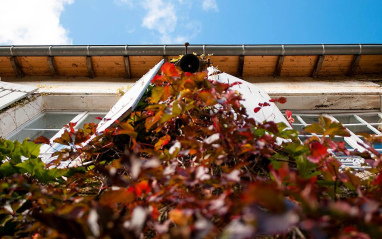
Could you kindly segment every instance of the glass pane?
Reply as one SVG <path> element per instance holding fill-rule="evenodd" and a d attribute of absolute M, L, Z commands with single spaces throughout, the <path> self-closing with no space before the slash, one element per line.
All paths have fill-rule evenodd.
<path fill-rule="evenodd" d="M 378 131 L 382 132 L 382 124 L 371 124 L 371 126 L 378 130 Z"/>
<path fill-rule="evenodd" d="M 300 115 L 301 117 L 305 122 L 307 124 L 317 123 L 318 121 L 318 115 L 314 116 L 308 116 Z"/>
<path fill-rule="evenodd" d="M 378 142 L 376 143 L 374 143 L 373 146 L 377 151 L 382 151 L 382 143 Z"/>
<path fill-rule="evenodd" d="M 58 131 L 59 130 L 29 130 L 25 129 L 23 130 L 11 137 L 10 140 L 17 140 L 21 142 L 22 141 L 28 137 L 33 140 L 40 136 L 44 136 L 48 138 L 49 139 L 55 135 Z"/>
<path fill-rule="evenodd" d="M 298 137 L 302 142 L 306 142 L 304 141 L 307 140 L 311 137 L 300 135 Z"/>
<path fill-rule="evenodd" d="M 345 141 L 344 137 L 334 137 L 333 141 L 342 142 L 346 143 L 345 144 L 345 148 L 348 149 L 354 149 Z"/>
<path fill-rule="evenodd" d="M 102 118 L 107 114 L 105 113 L 89 113 L 83 121 L 82 121 L 77 125 L 76 126 L 77 129 L 83 128 L 84 125 L 88 123 L 97 123 L 97 125 L 100 121 L 101 120 L 95 118 L 98 117 Z"/>
<path fill-rule="evenodd" d="M 333 115 L 337 120 L 343 124 L 357 124 L 361 123 L 361 122 L 357 120 L 354 116 L 355 115 Z"/>
<path fill-rule="evenodd" d="M 45 113 L 40 117 L 34 121 L 30 124 L 25 127 L 28 129 L 60 129 L 65 125 L 69 123 L 74 117 L 78 115 L 78 113 L 53 113 L 47 112 L 49 113 Z"/>
<path fill-rule="evenodd" d="M 297 130 L 301 133 L 305 133 L 304 128 L 306 127 L 303 125 L 292 125 L 293 129 Z"/>
<path fill-rule="evenodd" d="M 367 115 L 359 115 L 359 117 L 360 117 L 364 120 L 369 123 L 382 123 L 381 119 L 378 114 L 369 114 Z"/>
<path fill-rule="evenodd" d="M 365 125 L 358 125 L 356 126 L 346 126 L 349 130 L 356 134 L 356 135 L 360 133 L 373 134 L 375 134 L 375 132 L 374 132 Z"/>

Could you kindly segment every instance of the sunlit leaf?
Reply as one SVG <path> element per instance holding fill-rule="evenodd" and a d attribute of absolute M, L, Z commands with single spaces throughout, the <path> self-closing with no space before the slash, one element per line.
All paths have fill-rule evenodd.
<path fill-rule="evenodd" d="M 159 111 L 154 115 L 156 116 L 148 117 L 145 122 L 145 126 L 146 130 L 147 130 L 151 129 L 153 125 L 157 123 L 161 118 L 163 114 L 163 111 Z"/>
<path fill-rule="evenodd" d="M 163 147 L 164 146 L 168 144 L 171 140 L 171 137 L 168 135 L 164 135 L 166 136 L 161 137 L 155 145 L 155 149 L 158 150 L 162 149 Z"/>

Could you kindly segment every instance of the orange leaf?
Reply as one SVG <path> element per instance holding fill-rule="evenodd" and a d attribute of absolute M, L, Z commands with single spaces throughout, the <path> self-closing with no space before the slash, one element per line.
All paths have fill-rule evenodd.
<path fill-rule="evenodd" d="M 147 131 L 156 123 L 160 120 L 163 114 L 163 111 L 160 111 L 156 113 L 155 116 L 149 117 L 146 119 L 145 123 L 145 127 Z"/>
<path fill-rule="evenodd" d="M 164 146 L 168 144 L 171 140 L 171 137 L 168 135 L 164 135 L 166 136 L 161 137 L 155 145 L 155 150 L 159 150 Z"/>
<path fill-rule="evenodd" d="M 161 99 L 162 101 L 166 101 L 170 96 L 171 94 L 170 87 L 169 85 L 165 85 L 163 88 L 163 93 Z"/>
<path fill-rule="evenodd" d="M 185 215 L 181 209 L 172 209 L 169 213 L 169 219 L 173 221 L 176 224 L 183 226 L 187 225 L 188 219 L 187 215 Z"/>
<path fill-rule="evenodd" d="M 199 93 L 199 97 L 207 104 L 205 105 L 213 105 L 217 102 L 213 94 L 210 92 L 206 90 L 204 90 Z"/>
<path fill-rule="evenodd" d="M 167 62 L 161 67 L 161 71 L 163 75 L 173 77 L 178 77 L 180 76 L 180 72 L 176 67 L 174 64 Z"/>
<path fill-rule="evenodd" d="M 135 198 L 134 193 L 125 189 L 121 189 L 117 190 L 113 190 L 107 191 L 103 193 L 100 199 L 100 204 L 108 206 L 110 206 L 110 204 L 118 203 L 127 204 L 133 201 L 134 201 Z"/>
<path fill-rule="evenodd" d="M 127 122 L 122 122 L 124 123 L 120 123 L 120 125 L 122 129 L 118 130 L 117 133 L 118 135 L 123 134 L 129 135 L 130 136 L 135 139 L 137 137 L 137 133 L 134 128 L 131 124 Z"/>

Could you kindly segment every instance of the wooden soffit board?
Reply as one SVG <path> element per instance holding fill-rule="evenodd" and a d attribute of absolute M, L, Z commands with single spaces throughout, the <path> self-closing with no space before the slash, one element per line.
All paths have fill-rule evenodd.
<path fill-rule="evenodd" d="M 180 56 L 119 56 L 89 56 L 92 67 L 93 74 L 89 74 L 89 59 L 85 56 L 51 56 L 51 62 L 54 62 L 53 74 L 48 56 L 18 56 L 13 59 L 18 65 L 20 72 L 15 72 L 14 67 L 11 63 L 11 57 L 3 56 L 0 57 L 0 77 L 44 76 L 81 77 L 99 77 L 122 78 L 139 78 L 144 74 L 163 58 L 167 60 Z M 355 55 L 326 55 L 321 59 L 322 61 L 319 68 L 315 68 L 320 57 L 317 55 L 295 56 L 284 55 L 282 63 L 278 77 L 289 77 L 334 76 L 340 76 L 347 75 L 351 69 L 354 74 L 382 74 L 382 55 L 361 55 L 359 61 L 356 66 L 352 65 Z M 280 56 L 212 56 L 210 58 L 210 62 L 221 71 L 235 76 L 250 77 L 273 77 L 278 66 Z M 126 72 L 126 57 L 128 60 L 128 72 Z"/>

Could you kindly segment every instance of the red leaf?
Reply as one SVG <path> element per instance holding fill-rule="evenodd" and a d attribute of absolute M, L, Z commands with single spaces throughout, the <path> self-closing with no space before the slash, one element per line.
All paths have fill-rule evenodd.
<path fill-rule="evenodd" d="M 150 185 L 149 187 L 149 182 L 146 180 L 144 180 L 140 182 L 136 185 L 135 186 L 135 191 L 137 196 L 140 197 L 141 197 L 142 193 L 148 194 L 151 190 Z"/>
<path fill-rule="evenodd" d="M 164 77 L 161 75 L 155 75 L 153 79 L 150 81 L 154 84 L 159 85 L 163 83 L 164 81 Z"/>
<path fill-rule="evenodd" d="M 309 145 L 310 150 L 312 155 L 308 156 L 308 160 L 309 160 L 314 163 L 318 163 L 321 159 L 326 157 L 328 154 L 327 149 L 324 145 L 317 141 L 312 141 Z"/>
<path fill-rule="evenodd" d="M 281 104 L 283 104 L 287 102 L 287 99 L 284 97 L 280 97 L 279 99 L 278 97 L 278 102 Z"/>
<path fill-rule="evenodd" d="M 264 102 L 263 106 L 269 106 L 271 105 L 267 102 Z"/>
<path fill-rule="evenodd" d="M 287 117 L 288 117 L 288 118 L 292 116 L 292 112 L 290 110 L 286 110 L 285 112 Z"/>
<path fill-rule="evenodd" d="M 102 117 L 95 117 L 95 119 L 102 120 Z"/>
<path fill-rule="evenodd" d="M 77 123 L 75 122 L 76 123 L 70 122 L 69 123 L 70 133 L 74 133 L 75 132 L 74 128 Z"/>
<path fill-rule="evenodd" d="M 287 117 L 288 122 L 291 124 L 294 122 L 295 122 L 295 120 L 292 116 L 292 112 L 290 110 L 286 110 L 285 113 Z"/>
<path fill-rule="evenodd" d="M 258 107 L 254 108 L 254 113 L 256 113 L 260 111 L 261 107 Z"/>
<path fill-rule="evenodd" d="M 233 83 L 230 85 L 232 87 L 233 86 L 242 84 L 243 83 L 238 81 Z"/>
<path fill-rule="evenodd" d="M 34 140 L 32 141 L 36 144 L 49 144 L 50 142 L 50 140 L 44 136 L 40 136 Z"/>

